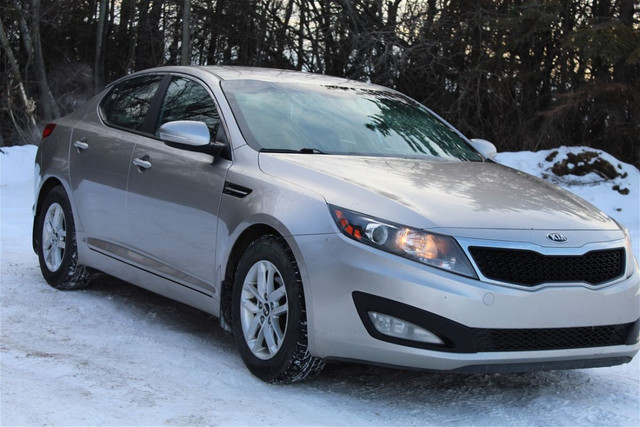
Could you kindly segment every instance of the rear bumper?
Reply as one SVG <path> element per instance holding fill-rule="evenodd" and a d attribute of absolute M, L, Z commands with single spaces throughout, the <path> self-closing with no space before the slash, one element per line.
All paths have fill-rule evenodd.
<path fill-rule="evenodd" d="M 636 270 L 626 279 L 601 289 L 593 289 L 575 284 L 529 290 L 506 287 L 467 278 L 424 266 L 356 243 L 337 235 L 295 237 L 297 259 L 301 260 L 309 326 L 309 349 L 313 355 L 330 359 L 353 360 L 405 368 L 467 372 L 504 372 L 608 366 L 629 362 L 640 349 L 638 341 L 638 320 L 640 316 L 640 276 Z M 519 338 L 521 342 L 539 339 L 547 329 L 572 335 L 595 328 L 610 328 L 625 337 L 616 341 L 589 341 L 585 344 L 545 344 L 504 347 L 479 346 L 474 334 L 479 331 L 524 331 L 531 334 Z M 448 348 L 390 339 L 375 332 L 365 313 L 369 309 L 391 315 L 423 327 L 444 339 Z M 563 334 L 558 333 L 555 340 L 563 340 Z M 375 300 L 379 305 L 368 307 Z"/>

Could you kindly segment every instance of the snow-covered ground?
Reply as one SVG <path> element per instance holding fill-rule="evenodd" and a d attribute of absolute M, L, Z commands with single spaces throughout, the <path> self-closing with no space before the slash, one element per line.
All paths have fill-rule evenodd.
<path fill-rule="evenodd" d="M 34 146 L 6 148 L 0 154 L 0 243 L 0 425 L 337 425 L 450 425 L 640 425 L 640 367 L 637 357 L 628 365 L 608 368 L 518 374 L 466 375 L 409 372 L 341 363 L 329 364 L 317 379 L 301 384 L 275 386 L 262 383 L 246 370 L 229 335 L 221 330 L 216 320 L 203 313 L 106 276 L 85 291 L 59 292 L 45 284 L 30 246 Z M 594 176 L 579 178 L 564 177 L 560 184 L 593 203 L 630 228 L 636 255 L 639 247 L 639 170 L 610 159 L 624 176 L 608 182 Z M 551 152 L 498 154 L 498 161 L 537 175 L 550 174 L 546 169 L 566 155 L 568 149 L 560 149 L 554 160 L 546 161 Z"/>

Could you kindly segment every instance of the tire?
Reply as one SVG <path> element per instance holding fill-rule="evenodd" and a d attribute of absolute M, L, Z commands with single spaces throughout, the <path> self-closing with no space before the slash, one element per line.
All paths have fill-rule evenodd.
<path fill-rule="evenodd" d="M 86 288 L 89 284 L 91 276 L 84 266 L 78 264 L 77 246 L 73 216 L 68 198 L 63 188 L 59 186 L 52 189 L 46 196 L 40 208 L 35 231 L 38 248 L 39 263 L 42 274 L 49 285 L 60 290 L 72 290 Z"/>
<path fill-rule="evenodd" d="M 288 383 L 301 381 L 319 373 L 324 366 L 324 361 L 309 354 L 307 343 L 307 324 L 303 288 L 295 258 L 283 239 L 275 236 L 264 236 L 251 244 L 240 259 L 235 277 L 232 298 L 232 327 L 236 342 L 245 365 L 255 376 L 268 383 Z"/>

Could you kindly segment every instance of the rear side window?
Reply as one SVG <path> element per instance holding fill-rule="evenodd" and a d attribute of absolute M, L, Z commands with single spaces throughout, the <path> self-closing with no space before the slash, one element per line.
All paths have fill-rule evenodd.
<path fill-rule="evenodd" d="M 151 102 L 162 80 L 162 76 L 155 75 L 129 79 L 116 85 L 106 97 L 101 106 L 103 117 L 108 124 L 128 129 L 140 131 L 150 107 Z"/>
<path fill-rule="evenodd" d="M 169 85 L 161 107 L 155 132 L 156 132 L 162 124 L 172 121 L 183 120 L 200 121 L 205 123 L 209 129 L 211 138 L 215 137 L 220 122 L 220 118 L 214 102 L 207 90 L 197 82 L 187 79 L 179 77 L 173 77 Z"/>

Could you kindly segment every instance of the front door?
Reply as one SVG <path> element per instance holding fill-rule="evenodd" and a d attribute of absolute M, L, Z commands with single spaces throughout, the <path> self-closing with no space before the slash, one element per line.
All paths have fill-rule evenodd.
<path fill-rule="evenodd" d="M 208 295 L 213 294 L 217 216 L 226 174 L 231 162 L 221 156 L 215 158 L 208 154 L 170 147 L 158 139 L 148 139 L 137 143 L 133 153 L 127 195 L 127 215 L 128 245 L 134 252 L 135 263 L 145 269 L 173 281 L 178 285 L 185 286 Z M 193 120 L 205 122 L 209 128 L 212 139 L 221 123 L 214 101 L 208 90 L 198 82 L 182 77 L 172 77 L 160 108 L 155 130 L 163 123 L 176 120 Z"/>

